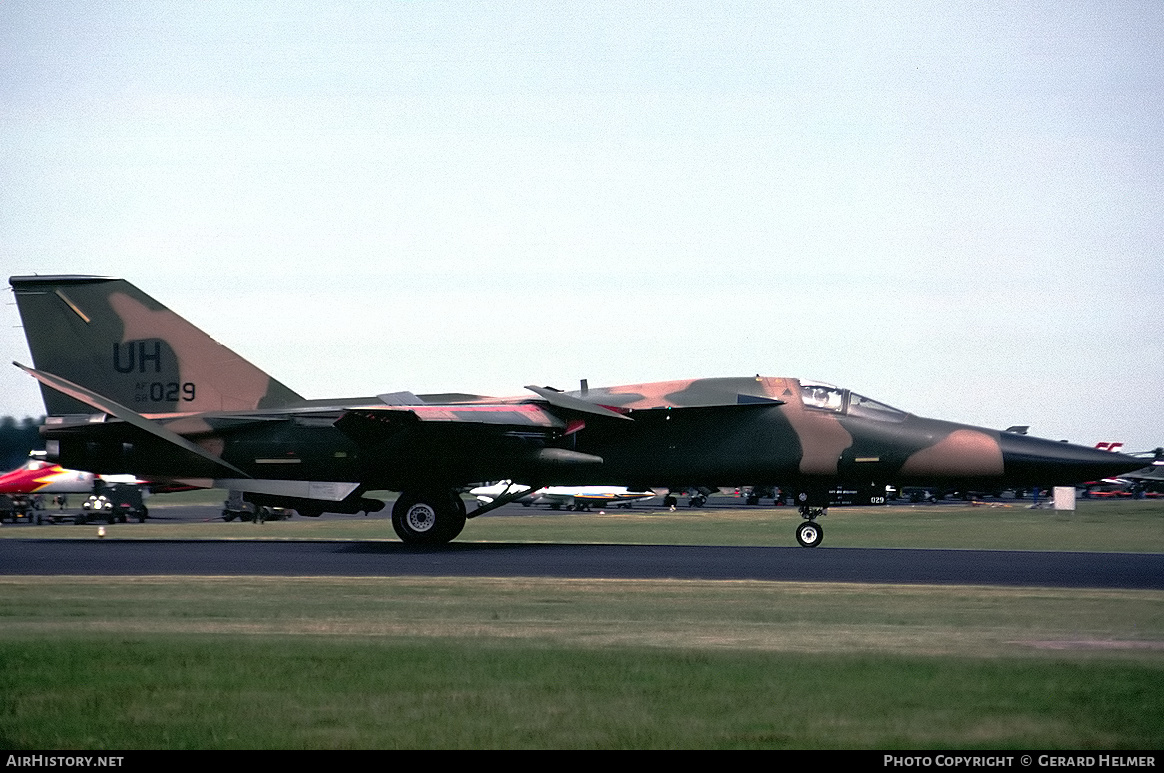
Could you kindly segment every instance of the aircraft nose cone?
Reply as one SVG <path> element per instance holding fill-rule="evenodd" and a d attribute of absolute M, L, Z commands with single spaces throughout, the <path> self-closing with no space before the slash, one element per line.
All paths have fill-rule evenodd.
<path fill-rule="evenodd" d="M 1000 440 L 1006 478 L 1035 485 L 1070 485 L 1112 477 L 1144 467 L 1146 461 L 1128 455 L 1099 450 L 1094 448 L 1021 435 L 1001 433 Z"/>

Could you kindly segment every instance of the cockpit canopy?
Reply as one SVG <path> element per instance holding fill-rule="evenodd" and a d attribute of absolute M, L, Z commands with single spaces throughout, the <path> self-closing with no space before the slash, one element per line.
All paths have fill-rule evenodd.
<path fill-rule="evenodd" d="M 808 408 L 823 410 L 850 416 L 890 422 L 899 422 L 904 420 L 908 414 L 900 410 L 850 391 L 833 385 L 818 382 L 800 381 L 801 402 Z"/>

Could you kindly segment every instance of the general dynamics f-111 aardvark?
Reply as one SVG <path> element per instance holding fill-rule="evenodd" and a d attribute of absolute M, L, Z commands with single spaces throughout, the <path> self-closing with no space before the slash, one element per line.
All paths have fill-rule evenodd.
<path fill-rule="evenodd" d="M 1104 478 L 1144 466 L 1143 462 L 1124 455 L 988 429 L 918 417 L 841 388 L 789 378 L 760 377 L 712 378 L 564 391 L 530 385 L 528 395 L 503 399 L 463 394 L 417 395 L 404 391 L 354 399 L 306 400 L 124 280 L 89 276 L 22 276 L 11 278 L 35 368 L 21 367 L 39 380 L 49 417 L 43 431 L 49 453 L 63 465 L 100 473 L 130 473 L 144 478 L 239 491 L 255 504 L 292 508 L 305 515 L 379 510 L 384 504 L 363 495 L 372 490 L 400 491 L 392 512 L 393 527 L 405 543 L 444 543 L 455 538 L 470 518 L 520 497 L 520 488 L 468 513 L 458 491 L 480 481 L 520 480 L 534 490 L 551 485 L 619 484 L 633 489 L 778 483 L 795 492 L 804 518 L 796 537 L 807 547 L 819 544 L 823 534 L 818 521 L 837 485 L 885 483 L 991 490 L 1010 486 L 1057 485 Z"/>

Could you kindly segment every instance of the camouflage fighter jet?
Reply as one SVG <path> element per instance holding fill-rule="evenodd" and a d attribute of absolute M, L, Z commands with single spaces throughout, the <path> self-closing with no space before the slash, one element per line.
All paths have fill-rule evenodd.
<path fill-rule="evenodd" d="M 400 492 L 392 511 L 393 527 L 404 542 L 430 544 L 454 540 L 470 518 L 518 498 L 518 491 L 468 513 L 458 491 L 479 481 L 522 480 L 532 487 L 602 483 L 639 489 L 734 485 L 775 481 L 796 493 L 803 519 L 796 533 L 804 546 L 819 545 L 831 487 L 883 483 L 989 489 L 1011 486 L 1062 485 L 1113 476 L 1143 466 L 1143 461 L 1107 451 L 915 416 L 845 389 L 796 379 L 759 376 L 689 380 L 565 391 L 529 385 L 530 395 L 502 398 L 463 394 L 420 395 L 404 392 L 346 399 L 308 401 L 124 280 L 89 276 L 19 276 L 10 277 L 35 367 L 21 367 L 39 380 L 49 417 L 42 431 L 53 460 L 70 467 L 238 491 L 257 505 L 292 508 L 306 516 L 379 510 L 383 503 L 363 495 L 375 489 Z"/>

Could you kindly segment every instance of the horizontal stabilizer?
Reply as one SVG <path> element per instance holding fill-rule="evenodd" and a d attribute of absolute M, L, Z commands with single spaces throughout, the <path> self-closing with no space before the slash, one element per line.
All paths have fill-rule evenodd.
<path fill-rule="evenodd" d="M 178 434 L 118 403 L 59 376 L 31 368 L 15 362 L 13 364 L 31 375 L 46 386 L 81 402 L 97 410 L 115 417 L 200 457 L 223 469 L 244 478 L 251 478 L 245 472 Z"/>

